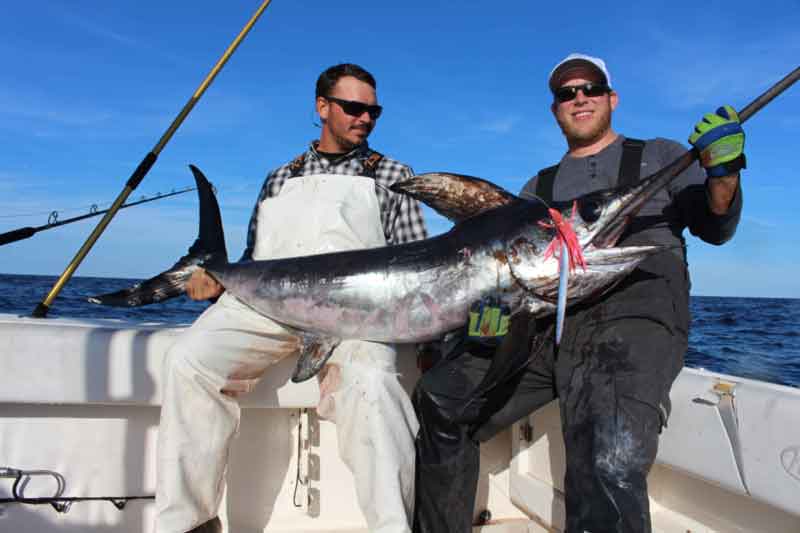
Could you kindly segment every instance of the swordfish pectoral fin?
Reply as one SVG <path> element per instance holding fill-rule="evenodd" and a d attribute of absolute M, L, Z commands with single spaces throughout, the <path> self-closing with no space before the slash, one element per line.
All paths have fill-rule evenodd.
<path fill-rule="evenodd" d="M 201 171 L 195 165 L 190 165 L 197 187 L 200 215 L 198 236 L 186 255 L 178 260 L 172 267 L 158 275 L 129 288 L 88 298 L 89 303 L 122 307 L 132 307 L 161 302 L 184 293 L 186 283 L 196 269 L 209 265 L 221 265 L 227 263 L 227 255 L 223 229 L 219 207 L 212 187 Z"/>
<path fill-rule="evenodd" d="M 339 338 L 318 335 L 306 332 L 296 332 L 301 340 L 301 347 L 297 363 L 291 378 L 293 382 L 297 383 L 305 381 L 315 376 L 323 367 L 327 362 L 341 341 Z"/>
<path fill-rule="evenodd" d="M 390 186 L 390 190 L 397 193 L 407 194 L 426 204 L 442 215 L 456 223 L 484 212 L 509 204 L 518 199 L 515 195 L 488 181 L 476 177 L 447 173 L 427 173 L 414 176 L 397 182 Z"/>

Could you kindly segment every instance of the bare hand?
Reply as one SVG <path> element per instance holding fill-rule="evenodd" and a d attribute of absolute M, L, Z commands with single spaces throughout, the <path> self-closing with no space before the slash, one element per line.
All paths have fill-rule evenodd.
<path fill-rule="evenodd" d="M 224 288 L 212 277 L 203 269 L 199 267 L 192 275 L 186 285 L 186 294 L 193 300 L 206 300 L 218 297 L 224 292 Z"/>

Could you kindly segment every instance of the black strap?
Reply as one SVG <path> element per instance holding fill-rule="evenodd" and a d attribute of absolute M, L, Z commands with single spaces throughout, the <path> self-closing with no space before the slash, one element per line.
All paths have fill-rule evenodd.
<path fill-rule="evenodd" d="M 619 170 L 618 187 L 632 185 L 638 181 L 640 177 L 642 155 L 645 144 L 645 141 L 636 139 L 626 138 L 623 142 L 623 147 Z"/>
<path fill-rule="evenodd" d="M 538 174 L 536 189 L 535 194 L 546 203 L 550 203 L 553 198 L 553 188 L 556 175 L 558 171 L 559 165 L 554 165 L 541 170 L 540 170 Z"/>
<path fill-rule="evenodd" d="M 384 155 L 377 151 L 373 151 L 368 157 L 362 164 L 363 170 L 362 175 L 366 177 L 375 178 L 375 174 L 378 166 L 380 162 L 384 157 Z"/>
<path fill-rule="evenodd" d="M 642 155 L 646 142 L 642 140 L 630 138 L 626 138 L 623 142 L 623 147 L 619 170 L 618 186 L 622 186 L 631 185 L 639 180 L 640 176 Z M 560 165 L 555 165 L 550 167 L 540 170 L 537 176 L 536 189 L 535 194 L 547 203 L 550 203 L 553 199 L 553 194 L 554 182 Z"/>
<path fill-rule="evenodd" d="M 302 153 L 293 160 L 289 165 L 289 169 L 291 173 L 290 177 L 292 178 L 300 176 L 305 164 L 306 153 Z"/>

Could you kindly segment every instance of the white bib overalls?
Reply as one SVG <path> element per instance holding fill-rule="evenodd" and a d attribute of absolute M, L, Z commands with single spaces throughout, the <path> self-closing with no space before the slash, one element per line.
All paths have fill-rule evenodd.
<path fill-rule="evenodd" d="M 234 395 L 252 390 L 270 365 L 298 351 L 297 339 L 280 325 L 249 308 L 225 292 L 175 343 L 167 355 L 157 454 L 156 533 L 184 533 L 216 516 L 222 495 L 228 451 L 239 425 L 240 409 Z M 410 533 L 414 496 L 414 440 L 418 427 L 413 408 L 395 373 L 396 350 L 391 345 L 346 339 L 333 352 L 321 388 L 320 414 L 336 422 L 340 456 L 353 472 L 359 503 L 372 533 Z M 370 178 L 328 174 L 288 178 L 278 196 L 264 200 L 259 206 L 253 259 L 273 259 L 385 245 L 374 181 Z"/>

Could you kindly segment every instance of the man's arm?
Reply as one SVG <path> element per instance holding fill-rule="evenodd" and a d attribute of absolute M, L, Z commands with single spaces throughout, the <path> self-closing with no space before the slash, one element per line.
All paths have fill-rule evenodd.
<path fill-rule="evenodd" d="M 700 164 L 705 170 L 706 178 L 703 193 L 702 209 L 699 205 L 686 218 L 691 233 L 712 244 L 722 244 L 731 238 L 735 232 L 741 213 L 742 201 L 739 171 L 745 167 L 744 146 L 744 134 L 735 111 L 731 106 L 722 106 L 715 113 L 705 115 L 696 125 L 689 141 L 698 153 Z"/>
<path fill-rule="evenodd" d="M 390 226 L 389 237 L 389 244 L 400 244 L 428 238 L 428 233 L 420 205 L 417 200 L 407 195 L 391 193 L 392 212 L 389 220 Z M 397 178 L 391 181 L 397 181 L 411 177 L 415 174 L 410 167 L 404 165 L 396 170 Z"/>
<path fill-rule="evenodd" d="M 400 202 L 392 233 L 392 244 L 400 244 L 420 240 L 427 238 L 428 234 L 421 208 L 418 201 L 409 197 L 404 196 L 398 200 Z"/>
<path fill-rule="evenodd" d="M 706 184 L 708 194 L 707 200 L 710 211 L 714 214 L 719 216 L 727 214 L 732 205 L 738 189 L 740 176 L 738 172 L 730 175 L 717 178 L 709 178 Z"/>
<path fill-rule="evenodd" d="M 682 227 L 687 227 L 691 234 L 710 244 L 720 245 L 726 242 L 735 234 L 741 214 L 742 204 L 742 193 L 738 183 L 738 177 L 706 178 L 702 169 L 698 164 L 693 164 L 681 175 L 672 192 L 675 207 L 679 213 Z M 668 150 L 664 157 L 665 165 L 685 152 L 685 147 L 674 142 L 675 149 Z M 719 202 L 719 206 L 715 209 L 714 202 Z M 717 187 L 732 188 L 725 190 Z M 717 195 L 713 196 L 715 188 Z"/>

